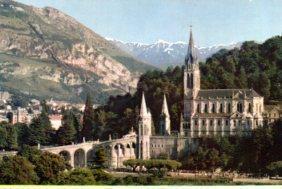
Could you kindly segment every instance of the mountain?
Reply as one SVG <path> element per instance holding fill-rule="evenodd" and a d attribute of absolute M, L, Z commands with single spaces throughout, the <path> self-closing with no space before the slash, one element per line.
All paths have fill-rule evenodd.
<path fill-rule="evenodd" d="M 171 43 L 163 40 L 159 40 L 155 43 L 151 44 L 133 43 L 127 43 L 120 41 L 112 39 L 107 39 L 111 42 L 133 56 L 137 59 L 144 62 L 149 63 L 157 67 L 161 68 L 165 68 L 171 65 L 179 65 L 183 64 L 186 53 L 188 47 L 188 43 L 182 42 Z M 199 59 L 203 61 L 221 49 L 231 49 L 236 47 L 240 47 L 240 43 L 234 43 L 236 44 L 224 45 L 220 45 L 208 47 L 204 47 L 198 48 Z"/>
<path fill-rule="evenodd" d="M 0 0 L 0 86 L 6 90 L 41 98 L 52 98 L 60 100 L 81 101 L 84 99 L 86 93 L 90 92 L 97 103 L 105 101 L 109 95 L 123 93 L 135 88 L 140 74 L 155 67 L 149 65 L 137 60 L 131 55 L 125 52 L 100 36 L 71 17 L 56 9 L 50 7 L 40 8 L 25 5 L 14 1 Z"/>

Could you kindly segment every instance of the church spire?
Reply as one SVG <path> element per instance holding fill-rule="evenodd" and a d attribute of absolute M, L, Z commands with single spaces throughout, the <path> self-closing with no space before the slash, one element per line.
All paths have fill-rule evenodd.
<path fill-rule="evenodd" d="M 186 57 L 185 58 L 185 65 L 192 64 L 198 63 L 197 62 L 197 58 L 196 49 L 194 45 L 194 42 L 192 30 L 192 26 L 190 26 L 190 35 L 189 44 Z"/>
<path fill-rule="evenodd" d="M 169 119 L 170 115 L 169 114 L 167 102 L 165 94 L 164 95 L 163 100 L 162 113 L 162 114 L 166 115 Z"/>
<path fill-rule="evenodd" d="M 160 117 L 160 134 L 163 135 L 170 135 L 171 131 L 169 130 L 171 130 L 170 123 L 170 116 L 169 114 L 167 102 L 165 94 L 164 93 L 163 102 L 162 111 Z"/>
<path fill-rule="evenodd" d="M 146 116 L 148 112 L 147 109 L 145 97 L 144 92 L 142 92 L 142 97 L 140 111 L 140 116 L 142 117 Z"/>

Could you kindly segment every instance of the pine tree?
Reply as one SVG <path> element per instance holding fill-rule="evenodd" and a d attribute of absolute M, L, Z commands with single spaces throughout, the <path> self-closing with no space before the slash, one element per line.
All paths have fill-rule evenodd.
<path fill-rule="evenodd" d="M 83 126 L 81 132 L 81 137 L 85 137 L 86 140 L 92 140 L 93 138 L 93 133 L 94 118 L 94 114 L 93 105 L 91 99 L 91 97 L 88 93 L 86 100 L 84 112 L 83 117 Z"/>
<path fill-rule="evenodd" d="M 59 128 L 57 132 L 57 138 L 58 144 L 63 145 L 70 144 L 75 141 L 76 137 L 76 133 L 75 124 L 74 115 L 72 111 L 65 111 L 62 120 L 62 127 Z"/>
<path fill-rule="evenodd" d="M 43 101 L 42 105 L 42 109 L 41 114 L 33 119 L 29 127 L 28 136 L 28 144 L 33 145 L 41 144 L 46 145 L 50 144 L 52 143 L 52 139 L 53 131 L 50 120 L 49 121 L 48 111 L 47 107 L 44 101 Z"/>

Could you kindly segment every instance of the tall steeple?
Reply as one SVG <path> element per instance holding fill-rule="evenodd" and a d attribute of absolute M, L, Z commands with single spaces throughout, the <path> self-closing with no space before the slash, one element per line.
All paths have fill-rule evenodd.
<path fill-rule="evenodd" d="M 181 123 L 180 130 L 181 135 L 185 134 L 185 135 L 190 133 L 193 129 L 191 126 L 192 119 L 191 118 L 195 112 L 194 113 L 195 109 L 194 107 L 196 103 L 195 100 L 197 97 L 200 90 L 200 71 L 199 67 L 197 54 L 197 50 L 194 45 L 194 42 L 192 30 L 191 25 L 190 28 L 190 35 L 189 44 L 186 57 L 185 58 L 185 66 L 183 79 L 184 95 L 183 119 Z"/>
<path fill-rule="evenodd" d="M 147 116 L 148 112 L 147 108 L 146 103 L 144 92 L 142 92 L 142 97 L 140 111 L 140 117 L 144 117 Z"/>
<path fill-rule="evenodd" d="M 152 117 L 150 112 L 146 105 L 146 102 L 144 92 L 142 94 L 142 98 L 141 103 L 139 120 L 138 129 L 138 158 L 143 159 L 150 159 L 150 141 L 152 122 Z"/>
<path fill-rule="evenodd" d="M 190 26 L 190 35 L 189 44 L 186 57 L 185 58 L 185 65 L 187 66 L 189 64 L 194 64 L 198 63 L 198 59 L 196 49 L 194 45 L 194 42 L 192 30 L 192 26 Z"/>
<path fill-rule="evenodd" d="M 170 116 L 169 114 L 167 102 L 165 94 L 164 95 L 163 100 L 162 111 L 160 117 L 160 134 L 163 135 L 170 135 L 171 131 L 170 120 Z"/>
<path fill-rule="evenodd" d="M 166 97 L 166 96 L 164 93 L 163 99 L 162 112 L 164 114 L 168 117 L 170 117 L 169 113 L 168 108 Z"/>

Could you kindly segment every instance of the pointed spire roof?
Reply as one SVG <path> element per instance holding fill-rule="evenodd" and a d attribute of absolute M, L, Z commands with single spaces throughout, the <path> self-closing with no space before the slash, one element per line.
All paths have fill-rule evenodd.
<path fill-rule="evenodd" d="M 170 115 L 169 114 L 167 102 L 165 94 L 164 95 L 162 109 L 162 114 L 165 114 L 168 118 Z"/>
<path fill-rule="evenodd" d="M 194 45 L 194 42 L 192 30 L 192 26 L 190 26 L 190 35 L 189 44 L 186 57 L 185 58 L 185 62 L 186 66 L 188 64 L 193 64 L 197 63 L 197 59 L 198 61 L 197 56 L 196 49 Z"/>
<path fill-rule="evenodd" d="M 148 111 L 147 110 L 146 102 L 144 92 L 142 92 L 142 97 L 140 111 L 140 116 L 146 116 Z"/>

